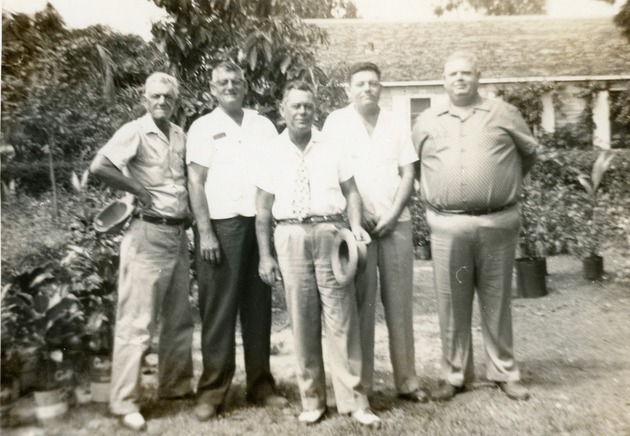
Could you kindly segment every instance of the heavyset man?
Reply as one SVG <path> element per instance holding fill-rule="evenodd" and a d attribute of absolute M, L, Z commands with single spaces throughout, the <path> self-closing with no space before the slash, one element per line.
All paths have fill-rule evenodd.
<path fill-rule="evenodd" d="M 114 343 L 110 406 L 112 413 L 120 416 L 121 424 L 133 430 L 142 430 L 147 426 L 139 408 L 141 366 L 144 354 L 149 347 L 151 334 L 158 313 L 162 311 L 159 347 L 158 395 L 167 399 L 191 395 L 193 371 L 191 349 L 193 324 L 189 299 L 189 267 L 188 244 L 185 228 L 189 213 L 184 164 L 185 136 L 182 129 L 169 121 L 175 108 L 179 88 L 176 79 L 164 73 L 154 73 L 146 80 L 144 97 L 147 114 L 121 127 L 104 147 L 100 149 L 90 167 L 91 172 L 107 184 L 135 195 L 139 203 L 135 216 L 125 234 L 120 247 L 120 263 L 118 287 L 118 303 Z"/>
<path fill-rule="evenodd" d="M 362 63 L 351 66 L 348 77 L 350 105 L 330 113 L 322 132 L 348 147 L 348 154 L 364 207 L 363 225 L 370 233 L 372 241 L 368 246 L 366 269 L 356 277 L 356 294 L 360 320 L 361 345 L 363 358 L 362 378 L 369 393 L 373 387 L 375 312 L 377 284 L 377 268 L 380 277 L 381 295 L 389 335 L 390 353 L 395 385 L 399 398 L 417 402 L 427 402 L 427 396 L 420 388 L 416 373 L 412 311 L 413 303 L 413 256 L 411 216 L 406 204 L 413 189 L 414 173 L 413 165 L 418 159 L 413 147 L 410 132 L 394 114 L 379 107 L 381 87 L 379 67 L 372 63 Z"/>
<path fill-rule="evenodd" d="M 444 86 L 449 98 L 449 104 L 428 109 L 419 118 L 414 128 L 413 137 L 420 156 L 422 195 L 427 205 L 427 220 L 431 230 L 431 242 L 442 344 L 442 376 L 445 382 L 430 395 L 434 400 L 449 400 L 474 379 L 471 327 L 472 306 L 475 288 L 478 294 L 486 358 L 486 377 L 493 381 L 512 399 L 524 400 L 529 397 L 528 390 L 519 382 L 520 374 L 514 357 L 511 310 L 511 277 L 519 227 L 520 207 L 518 203 L 523 179 L 535 161 L 537 144 L 517 109 L 503 101 L 483 98 L 477 93 L 480 75 L 475 56 L 464 52 L 456 52 L 447 59 L 444 66 Z"/>
<path fill-rule="evenodd" d="M 256 227 L 260 250 L 260 276 L 271 285 L 282 278 L 286 294 L 287 307 L 295 340 L 296 370 L 303 409 L 298 421 L 307 424 L 314 424 L 322 418 L 326 411 L 326 389 L 322 347 L 322 323 L 330 355 L 330 363 L 338 413 L 350 413 L 359 423 L 370 426 L 380 426 L 380 419 L 370 411 L 368 399 L 361 382 L 361 359 L 356 302 L 349 288 L 337 283 L 332 272 L 331 251 L 336 231 L 345 226 L 343 212 L 347 210 L 347 217 L 352 231 L 357 239 L 369 242 L 369 235 L 361 226 L 361 201 L 349 166 L 336 142 L 329 141 L 312 128 L 316 102 L 313 88 L 305 82 L 291 82 L 284 90 L 281 112 L 287 126 L 286 130 L 270 144 L 260 164 L 261 168 L 257 181 L 257 218 Z M 272 218 L 278 222 L 273 238 L 278 261 L 272 255 Z"/>
<path fill-rule="evenodd" d="M 226 398 L 235 370 L 235 334 L 237 314 L 240 314 L 241 330 L 243 341 L 248 401 L 273 406 L 284 406 L 288 401 L 274 393 L 275 382 L 270 370 L 271 288 L 261 280 L 258 274 L 258 250 L 255 231 L 255 201 L 256 189 L 250 179 L 261 144 L 278 135 L 275 128 L 269 120 L 253 111 L 242 107 L 246 86 L 242 70 L 233 62 L 222 62 L 214 68 L 212 74 L 211 92 L 218 104 L 217 109 L 193 122 L 188 134 L 187 153 L 191 206 L 196 221 L 195 244 L 200 313 L 202 322 L 201 345 L 203 360 L 203 371 L 198 384 L 198 402 L 195 413 L 199 420 L 204 421 L 215 416 Z"/>

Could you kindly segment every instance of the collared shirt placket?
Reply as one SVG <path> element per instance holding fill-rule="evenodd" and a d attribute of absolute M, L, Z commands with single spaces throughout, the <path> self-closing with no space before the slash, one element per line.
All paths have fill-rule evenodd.
<path fill-rule="evenodd" d="M 470 171 L 467 164 L 469 161 L 471 152 L 468 132 L 472 122 L 470 121 L 475 114 L 475 109 L 465 117 L 454 114 L 449 115 L 453 118 L 453 122 L 457 124 L 458 137 L 457 135 L 459 154 L 458 152 L 459 164 L 459 169 L 460 173 L 459 178 L 459 188 L 458 199 L 461 203 L 464 209 L 468 208 L 469 188 L 467 178 Z"/>
<path fill-rule="evenodd" d="M 169 139 L 166 143 L 167 148 L 168 152 L 169 174 L 167 177 L 170 186 L 174 194 L 178 191 L 175 183 L 175 176 L 177 168 L 182 166 L 182 162 L 177 162 L 182 158 L 173 150 L 175 141 L 172 137 L 175 133 L 171 130 L 169 133 Z"/>

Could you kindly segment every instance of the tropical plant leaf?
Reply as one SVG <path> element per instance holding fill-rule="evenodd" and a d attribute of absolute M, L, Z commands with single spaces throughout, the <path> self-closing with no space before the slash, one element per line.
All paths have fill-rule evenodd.
<path fill-rule="evenodd" d="M 54 277 L 52 273 L 48 272 L 43 272 L 45 273 L 38 274 L 30 283 L 29 287 L 33 290 L 37 289 L 42 284 L 51 280 L 55 278 Z"/>
<path fill-rule="evenodd" d="M 81 186 L 82 190 L 85 190 L 87 186 L 89 179 L 89 170 L 85 170 L 82 175 L 81 180 Z"/>
<path fill-rule="evenodd" d="M 609 150 L 605 150 L 600 153 L 596 161 L 593 166 L 591 180 L 592 180 L 593 192 L 597 191 L 604 174 L 610 166 L 615 155 Z"/>
<path fill-rule="evenodd" d="M 579 175 L 577 178 L 579 182 L 584 188 L 586 192 L 590 195 L 594 195 L 594 190 L 591 181 L 590 177 L 585 175 Z"/>
<path fill-rule="evenodd" d="M 77 175 L 73 170 L 71 173 L 71 183 L 73 188 L 78 195 L 82 192 L 81 185 L 81 184 Z"/>

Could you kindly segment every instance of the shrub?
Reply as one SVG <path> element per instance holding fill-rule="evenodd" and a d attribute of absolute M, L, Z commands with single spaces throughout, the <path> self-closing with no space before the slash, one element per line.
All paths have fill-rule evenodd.
<path fill-rule="evenodd" d="M 524 228 L 525 236 L 534 242 L 534 248 L 545 255 L 568 254 L 583 256 L 587 250 L 587 233 L 589 229 L 585 193 L 576 176 L 578 172 L 589 174 L 600 149 L 580 150 L 561 148 L 549 147 L 554 143 L 549 143 L 544 146 L 538 161 L 532 170 L 533 187 L 526 188 L 526 194 L 533 189 L 538 191 L 534 194 L 541 197 L 535 208 L 525 204 L 523 210 Z M 600 209 L 596 212 L 604 215 L 601 230 L 601 237 L 604 247 L 625 241 L 626 237 L 624 223 L 630 209 L 630 184 L 628 177 L 630 173 L 630 150 L 614 150 L 615 157 L 600 185 Z M 410 200 L 410 206 L 412 213 L 414 246 L 420 245 L 421 241 L 428 240 L 429 230 L 424 217 L 422 204 L 417 195 Z M 532 227 L 527 224 L 531 222 L 536 224 Z"/>

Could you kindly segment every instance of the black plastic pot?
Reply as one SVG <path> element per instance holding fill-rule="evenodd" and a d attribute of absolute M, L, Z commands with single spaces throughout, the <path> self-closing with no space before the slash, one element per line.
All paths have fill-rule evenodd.
<path fill-rule="evenodd" d="M 547 295 L 546 280 L 546 258 L 543 257 L 539 258 L 522 258 L 516 259 L 517 287 L 518 297 L 529 298 L 535 298 Z"/>
<path fill-rule="evenodd" d="M 416 259 L 423 260 L 431 260 L 431 249 L 430 244 L 424 244 L 426 245 L 422 245 L 416 246 Z"/>
<path fill-rule="evenodd" d="M 596 255 L 591 255 L 583 259 L 583 274 L 585 279 L 592 281 L 601 280 L 603 275 L 604 269 L 603 264 L 603 260 L 602 256 Z"/>

